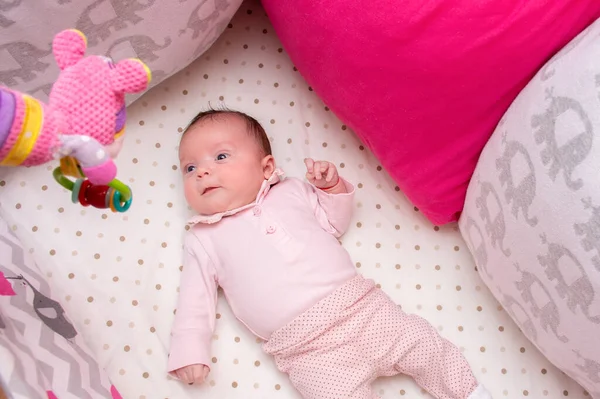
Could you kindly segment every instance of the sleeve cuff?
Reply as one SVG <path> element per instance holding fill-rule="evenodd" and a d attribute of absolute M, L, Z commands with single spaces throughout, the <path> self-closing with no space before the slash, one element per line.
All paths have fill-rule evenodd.
<path fill-rule="evenodd" d="M 170 351 L 167 363 L 167 372 L 176 378 L 173 372 L 180 368 L 194 364 L 201 364 L 210 368 L 211 360 L 210 356 L 212 341 L 210 337 L 205 337 L 198 334 L 180 334 L 172 337 Z"/>
<path fill-rule="evenodd" d="M 339 181 L 336 185 L 331 187 L 332 188 L 338 185 L 339 184 L 343 184 L 346 189 L 346 193 L 338 193 L 336 194 L 330 193 L 321 189 L 317 187 L 311 183 L 309 183 L 315 190 L 318 195 L 325 195 L 331 197 L 336 196 L 353 196 L 355 192 L 355 188 L 354 185 L 342 177 L 340 175 L 339 180 Z"/>

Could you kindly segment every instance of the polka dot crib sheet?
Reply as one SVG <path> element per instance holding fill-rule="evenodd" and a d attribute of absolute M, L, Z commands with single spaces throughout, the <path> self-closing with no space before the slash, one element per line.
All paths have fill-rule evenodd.
<path fill-rule="evenodd" d="M 250 113 L 262 123 L 269 134 L 278 164 L 290 176 L 303 177 L 305 156 L 335 162 L 341 174 L 357 186 L 356 205 L 352 228 L 342 239 L 360 273 L 373 280 L 407 311 L 425 317 L 447 338 L 460 347 L 479 380 L 497 397 L 586 398 L 585 391 L 546 361 L 524 337 L 479 279 L 473 261 L 455 225 L 433 227 L 405 198 L 374 157 L 317 97 L 288 59 L 258 2 L 245 2 L 221 38 L 202 58 L 148 93 L 129 108 L 126 144 L 118 159 L 119 177 L 134 190 L 134 203 L 127 213 L 117 214 L 71 204 L 69 194 L 52 181 L 51 170 L 55 165 L 5 172 L 0 177 L 0 213 L 32 254 L 76 327 L 124 398 L 141 399 L 170 398 L 299 398 L 285 376 L 276 370 L 273 360 L 261 351 L 261 343 L 237 322 L 220 294 L 213 343 L 212 372 L 203 386 L 185 386 L 165 375 L 170 329 L 174 314 L 181 267 L 181 245 L 185 219 L 191 214 L 184 201 L 176 148 L 183 128 L 198 110 L 224 105 Z M 426 398 L 430 397 L 406 376 L 377 380 L 374 391 L 383 398 Z"/>

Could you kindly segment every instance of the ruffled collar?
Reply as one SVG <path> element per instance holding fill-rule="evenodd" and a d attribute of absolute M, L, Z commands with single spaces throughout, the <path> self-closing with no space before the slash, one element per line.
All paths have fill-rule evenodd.
<path fill-rule="evenodd" d="M 276 169 L 268 179 L 264 180 L 254 202 L 241 207 L 223 212 L 210 215 L 196 215 L 189 219 L 187 223 L 189 225 L 194 225 L 199 223 L 212 224 L 219 222 L 224 217 L 233 215 L 262 203 L 267 194 L 272 186 L 283 180 L 284 174 L 282 170 Z"/>

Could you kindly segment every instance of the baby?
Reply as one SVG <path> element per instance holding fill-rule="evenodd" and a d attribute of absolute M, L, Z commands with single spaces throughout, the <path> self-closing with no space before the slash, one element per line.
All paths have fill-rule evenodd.
<path fill-rule="evenodd" d="M 455 346 L 440 336 L 428 322 L 418 316 L 405 314 L 392 300 L 371 281 L 358 274 L 348 254 L 337 240 L 348 228 L 353 207 L 354 186 L 339 176 L 334 163 L 305 159 L 307 182 L 292 178 L 283 179 L 272 155 L 269 141 L 264 130 L 256 120 L 240 112 L 211 110 L 196 116 L 185 131 L 180 144 L 179 155 L 187 203 L 198 213 L 188 221 L 190 228 L 185 237 L 184 262 L 177 310 L 173 327 L 168 365 L 169 373 L 187 384 L 202 383 L 209 374 L 218 285 L 222 288 L 236 317 L 257 336 L 264 340 L 263 350 L 274 357 L 277 367 L 288 375 L 294 387 L 307 399 L 378 399 L 370 384 L 378 377 L 406 373 L 436 398 L 471 399 L 492 398 L 485 388 L 477 383 L 466 361 Z"/>

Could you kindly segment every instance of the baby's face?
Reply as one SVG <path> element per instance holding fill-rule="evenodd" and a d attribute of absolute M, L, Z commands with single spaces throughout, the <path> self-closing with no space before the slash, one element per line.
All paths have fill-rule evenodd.
<path fill-rule="evenodd" d="M 241 117 L 234 115 L 222 115 L 216 118 L 200 121 L 190 128 L 183 137 L 179 149 L 180 165 L 183 175 L 186 201 L 198 214 L 207 215 L 228 211 L 251 203 L 255 200 L 264 180 L 269 178 L 275 168 L 273 156 L 264 156 L 253 134 L 248 132 L 246 123 Z"/>

